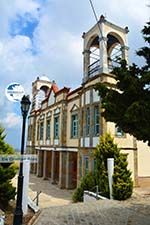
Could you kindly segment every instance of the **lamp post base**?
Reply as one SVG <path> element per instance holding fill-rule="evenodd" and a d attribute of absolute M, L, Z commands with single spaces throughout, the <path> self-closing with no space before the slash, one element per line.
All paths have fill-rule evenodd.
<path fill-rule="evenodd" d="M 13 225 L 22 225 L 23 224 L 22 220 L 23 222 L 23 213 L 21 209 L 16 209 L 15 212 L 14 216 Z"/>
<path fill-rule="evenodd" d="M 14 215 L 13 225 L 21 225 L 23 224 L 22 220 L 23 222 L 23 215 L 22 204 L 22 200 L 23 184 L 23 178 L 24 178 L 23 176 L 19 174 L 18 179 L 17 195 L 16 206 L 15 212 Z M 20 169 L 22 175 L 22 161 L 20 164 Z"/>

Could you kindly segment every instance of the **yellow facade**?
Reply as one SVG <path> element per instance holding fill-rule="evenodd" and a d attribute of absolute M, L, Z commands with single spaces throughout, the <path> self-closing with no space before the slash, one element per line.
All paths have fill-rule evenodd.
<path fill-rule="evenodd" d="M 32 84 L 33 92 L 32 90 L 33 98 L 32 109 L 29 117 L 28 134 L 28 151 L 37 154 L 39 159 L 38 165 L 32 167 L 32 171 L 38 175 L 51 179 L 52 183 L 57 183 L 62 188 L 75 188 L 80 179 L 88 171 L 92 171 L 94 167 L 94 161 L 92 157 L 92 152 L 95 148 L 101 135 L 107 132 L 113 136 L 115 141 L 121 149 L 123 153 L 128 154 L 128 167 L 132 172 L 132 176 L 135 184 L 138 184 L 138 177 L 146 177 L 150 176 L 150 167 L 148 161 L 150 157 L 150 148 L 145 144 L 136 140 L 134 137 L 128 134 L 124 134 L 118 131 L 114 123 L 106 122 L 101 116 L 101 98 L 95 90 L 94 85 L 101 82 L 105 84 L 109 87 L 115 87 L 114 75 L 110 73 L 113 63 L 113 59 L 110 60 L 111 54 L 116 46 L 119 45 L 121 57 L 128 60 L 127 53 L 128 53 L 127 38 L 128 29 L 119 27 L 107 21 L 102 15 L 99 22 L 101 29 L 101 33 L 97 24 L 86 33 L 83 34 L 84 43 L 83 56 L 83 81 L 80 87 L 74 90 L 65 87 L 59 90 L 55 82 L 48 81 L 48 78 L 39 78 Z M 98 51 L 97 59 L 93 62 L 92 51 Z M 44 91 L 44 97 L 40 96 L 40 91 Z"/>

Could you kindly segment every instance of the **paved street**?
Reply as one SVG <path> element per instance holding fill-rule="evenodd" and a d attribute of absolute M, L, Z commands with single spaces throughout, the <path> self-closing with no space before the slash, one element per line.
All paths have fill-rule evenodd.
<path fill-rule="evenodd" d="M 87 203 L 89 204 L 81 203 L 75 204 L 71 203 L 71 199 L 72 191 L 63 190 L 58 188 L 56 185 L 52 185 L 49 180 L 43 180 L 42 178 L 38 178 L 31 174 L 30 181 L 30 196 L 35 196 L 36 191 L 42 190 L 42 194 L 40 196 L 39 205 L 42 209 L 40 214 L 34 223 L 34 225 L 150 225 L 150 188 L 149 184 L 143 188 L 135 188 L 133 196 L 130 200 L 119 202 L 120 201 L 103 200 Z"/>
<path fill-rule="evenodd" d="M 40 195 L 39 201 L 39 205 L 41 209 L 41 213 L 35 221 L 33 225 L 150 225 L 150 187 L 149 183 L 142 188 L 138 188 L 134 189 L 134 193 L 131 199 L 126 201 L 122 201 L 100 200 L 95 202 L 91 202 L 87 204 L 83 203 L 79 203 L 73 204 L 71 201 L 72 191 L 64 190 L 58 188 L 57 185 L 52 185 L 49 180 L 44 180 L 33 175 L 30 175 L 30 183 L 29 194 L 32 199 L 36 196 L 36 191 L 43 191 Z M 13 182 L 15 186 L 16 178 L 15 178 Z"/>
<path fill-rule="evenodd" d="M 73 191 L 71 190 L 67 191 L 69 190 L 60 189 L 57 185 L 52 185 L 49 180 L 44 180 L 41 178 L 39 178 L 34 175 L 30 175 L 29 191 L 29 195 L 33 200 L 36 195 L 37 191 L 41 191 L 41 193 L 39 196 L 39 207 L 41 208 L 45 208 L 51 206 L 58 206 L 70 204 L 71 202 L 72 195 Z"/>
<path fill-rule="evenodd" d="M 130 202 L 124 203 L 116 201 L 104 200 L 100 200 L 95 202 L 91 202 L 87 204 L 83 203 L 73 204 L 65 206 L 53 207 L 48 208 L 43 210 L 40 215 L 35 222 L 34 225 L 150 225 L 150 197 L 149 200 L 142 201 L 138 203 L 134 204 Z"/>
<path fill-rule="evenodd" d="M 43 180 L 43 178 L 36 177 L 35 175 L 30 174 L 29 189 L 28 195 L 29 195 L 32 200 L 36 197 L 37 193 L 37 192 L 41 191 L 41 193 L 39 196 L 39 206 L 41 209 L 46 208 L 52 206 L 57 206 L 66 205 L 71 203 L 71 198 L 73 191 L 71 190 L 65 190 L 61 189 L 56 185 L 52 185 L 49 180 Z M 16 176 L 13 180 L 13 185 L 16 186 L 17 186 L 17 182 L 18 176 Z"/>

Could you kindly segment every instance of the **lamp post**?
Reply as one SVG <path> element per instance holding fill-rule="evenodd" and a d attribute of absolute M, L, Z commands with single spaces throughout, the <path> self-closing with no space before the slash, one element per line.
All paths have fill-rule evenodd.
<path fill-rule="evenodd" d="M 30 107 L 31 101 L 30 103 L 29 97 L 24 95 L 22 98 L 21 103 L 21 111 L 23 119 L 22 126 L 22 131 L 21 148 L 21 155 L 20 166 L 18 178 L 17 193 L 16 207 L 14 215 L 13 225 L 22 225 L 23 214 L 22 205 L 23 186 L 23 161 L 24 149 L 25 138 L 25 134 L 26 118 Z"/>

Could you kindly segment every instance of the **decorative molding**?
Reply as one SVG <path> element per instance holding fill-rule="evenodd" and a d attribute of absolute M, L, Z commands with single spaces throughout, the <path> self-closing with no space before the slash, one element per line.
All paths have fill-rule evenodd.
<path fill-rule="evenodd" d="M 54 110 L 54 114 L 56 114 L 60 113 L 60 107 L 58 107 Z"/>
<path fill-rule="evenodd" d="M 76 111 L 80 108 L 75 104 L 74 104 L 70 111 L 71 112 Z"/>
<path fill-rule="evenodd" d="M 39 120 L 43 120 L 45 116 L 45 114 L 41 114 Z"/>
<path fill-rule="evenodd" d="M 51 117 L 52 113 L 51 111 L 50 111 L 46 113 L 46 117 Z"/>

